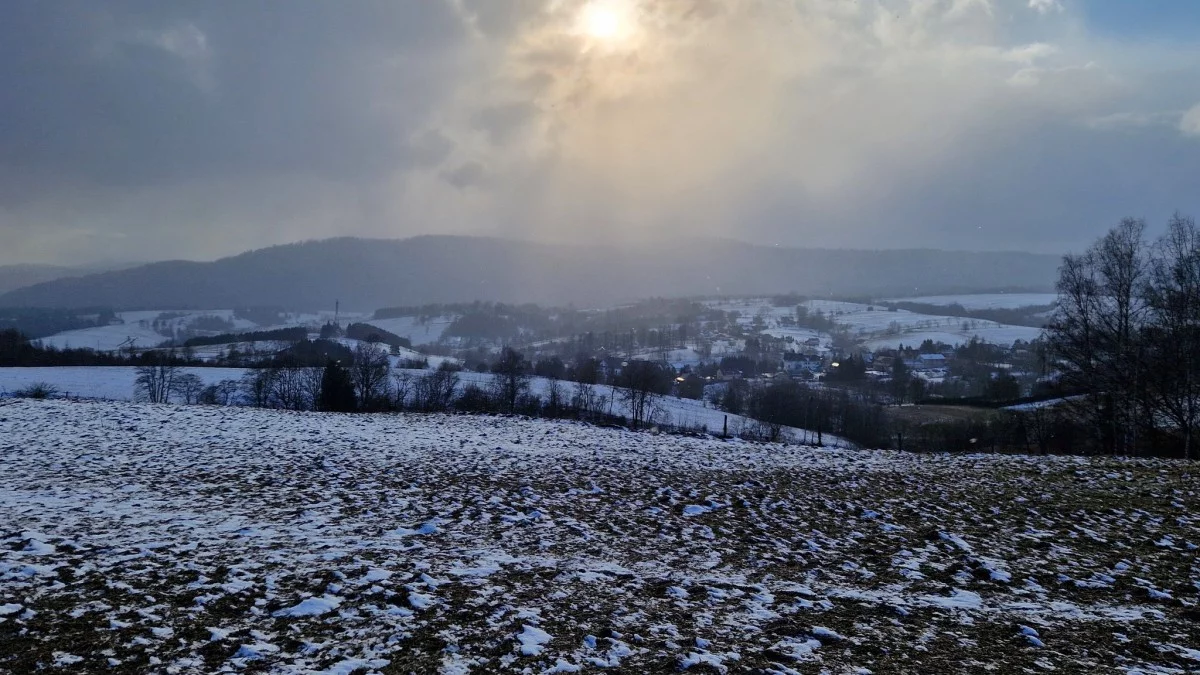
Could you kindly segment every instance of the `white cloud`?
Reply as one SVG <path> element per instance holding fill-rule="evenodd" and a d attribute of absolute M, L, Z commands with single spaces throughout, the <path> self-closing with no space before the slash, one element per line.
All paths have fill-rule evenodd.
<path fill-rule="evenodd" d="M 1008 78 L 1008 83 L 1015 86 L 1028 87 L 1041 85 L 1047 82 L 1058 84 L 1062 83 L 1077 82 L 1078 77 L 1085 74 L 1101 74 L 1100 70 L 1096 63 L 1090 62 L 1082 65 L 1075 65 L 1052 68 L 1038 67 L 1026 67 L 1018 71 Z"/>
<path fill-rule="evenodd" d="M 211 92 L 215 85 L 211 68 L 211 59 L 212 55 L 207 35 L 195 25 L 191 23 L 184 23 L 164 29 L 143 29 L 136 31 L 126 39 L 128 43 L 153 47 L 172 56 L 185 65 L 195 86 L 203 91 Z"/>
<path fill-rule="evenodd" d="M 1133 131 L 1157 127 L 1171 127 L 1176 125 L 1181 116 L 1180 111 L 1146 112 L 1122 112 L 1090 117 L 1083 120 L 1084 126 L 1097 131 Z"/>
<path fill-rule="evenodd" d="M 1064 7 L 1059 0 L 1029 0 L 1028 6 L 1040 14 L 1047 14 L 1053 12 L 1064 12 Z"/>
<path fill-rule="evenodd" d="M 1200 104 L 1198 104 L 1184 114 L 1180 122 L 1180 129 L 1186 136 L 1200 137 Z"/>
<path fill-rule="evenodd" d="M 1053 45 L 1042 43 L 1031 43 L 1010 48 L 1001 52 L 1001 58 L 1006 61 L 1027 65 L 1031 64 L 1036 61 L 1052 56 L 1059 52 L 1058 48 Z"/>

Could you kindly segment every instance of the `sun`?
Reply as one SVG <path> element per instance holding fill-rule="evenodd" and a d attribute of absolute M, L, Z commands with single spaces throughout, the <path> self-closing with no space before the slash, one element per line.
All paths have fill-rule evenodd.
<path fill-rule="evenodd" d="M 591 0 L 581 10 L 578 20 L 578 32 L 594 41 L 611 44 L 626 40 L 632 32 L 632 12 L 618 0 Z"/>
<path fill-rule="evenodd" d="M 600 4 L 591 4 L 584 8 L 584 27 L 587 34 L 596 39 L 605 40 L 615 39 L 620 34 L 621 20 L 614 8 Z"/>

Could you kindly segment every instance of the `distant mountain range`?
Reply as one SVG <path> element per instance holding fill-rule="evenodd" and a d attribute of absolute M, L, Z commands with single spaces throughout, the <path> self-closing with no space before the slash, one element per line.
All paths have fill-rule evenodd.
<path fill-rule="evenodd" d="M 47 280 L 1 294 L 0 307 L 110 307 L 117 309 L 176 309 L 272 306 L 294 309 L 331 308 L 339 299 L 343 308 L 372 310 L 380 307 L 483 300 L 557 305 L 596 306 L 655 296 L 736 295 L 796 292 L 809 295 L 868 296 L 928 295 L 1006 290 L 1051 291 L 1060 259 L 1055 256 L 1013 252 L 953 252 L 921 249 L 876 251 L 785 248 L 716 240 L 631 247 L 534 243 L 484 237 L 424 236 L 400 240 L 341 238 L 269 247 L 210 262 L 168 261 L 78 277 Z"/>
<path fill-rule="evenodd" d="M 75 276 L 86 273 L 70 267 L 47 265 L 21 264 L 15 265 L 0 266 L 0 294 L 16 289 L 69 276 Z"/>
<path fill-rule="evenodd" d="M 24 287 L 68 277 L 77 277 L 133 267 L 132 263 L 118 264 L 114 263 L 106 265 L 70 266 L 35 264 L 24 264 L 0 265 L 0 294 Z"/>

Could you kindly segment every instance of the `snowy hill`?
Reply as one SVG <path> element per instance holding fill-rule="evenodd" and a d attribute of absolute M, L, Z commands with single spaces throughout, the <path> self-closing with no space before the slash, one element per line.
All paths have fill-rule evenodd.
<path fill-rule="evenodd" d="M 253 322 L 238 318 L 232 310 L 175 310 L 167 309 L 118 312 L 114 323 L 58 333 L 38 340 L 45 346 L 59 348 L 86 348 L 98 351 L 114 351 L 132 346 L 138 349 L 153 348 L 206 319 L 216 320 L 223 323 L 220 329 L 200 331 L 205 334 L 213 334 L 225 331 L 233 332 L 254 330 L 259 327 Z"/>
<path fill-rule="evenodd" d="M 967 292 L 1002 287 L 1050 288 L 1059 262 L 1056 257 L 1021 253 L 975 253 L 923 250 L 862 251 L 789 248 L 700 239 L 634 247 L 552 244 L 481 237 L 426 236 L 401 240 L 333 239 L 272 247 L 210 262 L 166 261 L 124 270 L 36 284 L 0 295 L 0 307 L 74 307 L 105 306 L 114 308 L 274 306 L 298 309 L 329 308 L 338 299 L 344 307 L 367 311 L 382 307 L 486 300 L 559 306 L 570 304 L 596 306 L 651 296 L 676 297 L 715 294 L 740 295 L 788 290 L 812 294 L 892 294 L 916 287 L 927 293 Z"/>
<path fill-rule="evenodd" d="M 1166 461 L 907 454 L 802 448 L 632 433 L 569 423 L 483 417 L 288 413 L 236 408 L 19 401 L 0 406 L 0 660 L 0 671 L 27 672 L 166 672 L 379 673 L 556 672 L 958 672 L 969 662 L 981 672 L 1100 672 L 1117 664 L 1125 672 L 1184 673 L 1200 665 L 1194 639 L 1200 504 L 1183 465 Z"/>
<path fill-rule="evenodd" d="M 889 311 L 882 306 L 851 302 L 814 299 L 801 304 L 812 315 L 819 312 L 845 329 L 870 350 L 894 348 L 901 344 L 915 347 L 927 339 L 956 346 L 967 343 L 973 338 L 1007 347 L 1017 340 L 1033 341 L 1043 333 L 1039 328 L 1009 325 L 991 321 L 918 313 L 905 310 Z M 777 307 L 767 298 L 707 301 L 708 306 L 741 313 L 739 323 L 747 329 L 759 318 L 766 327 L 762 332 L 777 337 L 792 337 L 799 342 L 815 337 L 827 345 L 827 336 L 811 329 L 780 325 L 780 320 L 794 315 L 794 307 Z M 980 307 L 1003 306 L 1005 302 L 993 295 L 944 296 Z M 1054 296 L 1030 294 L 1022 297 L 1041 299 Z"/>
<path fill-rule="evenodd" d="M 1005 293 L 1003 294 L 977 294 L 932 296 L 893 298 L 887 302 L 907 302 L 943 306 L 958 305 L 967 310 L 1016 309 L 1025 307 L 1053 305 L 1059 300 L 1056 293 Z"/>
<path fill-rule="evenodd" d="M 62 395 L 78 398 L 114 401 L 132 401 L 135 397 L 136 368 L 127 366 L 89 366 L 85 367 L 38 367 L 0 368 L 0 399 L 19 390 L 40 383 L 51 385 Z M 753 428 L 755 421 L 739 415 L 729 415 L 698 400 L 664 396 L 655 399 L 654 423 L 688 429 L 703 430 L 716 434 L 724 432 L 726 421 L 730 433 L 736 435 L 742 430 Z M 631 414 L 621 388 L 595 384 L 595 395 L 607 401 L 605 413 L 627 417 Z M 180 371 L 197 375 L 205 386 L 219 383 L 224 380 L 239 380 L 247 370 L 239 368 L 184 368 Z M 458 393 L 471 383 L 486 388 L 492 381 L 492 375 L 464 371 L 459 374 Z M 532 393 L 545 399 L 551 385 L 545 378 L 532 378 L 529 389 Z M 798 429 L 784 428 L 785 436 L 814 443 L 813 434 Z M 830 434 L 823 434 L 823 444 L 832 447 L 853 447 L 851 443 Z M 430 370 L 408 370 L 403 372 L 414 378 L 429 374 Z M 560 382 L 563 392 L 569 396 L 573 383 Z M 394 361 L 402 361 L 403 357 L 392 357 Z"/>
<path fill-rule="evenodd" d="M 6 265 L 0 266 L 0 294 L 5 292 L 31 285 L 71 276 L 78 276 L 92 271 L 59 266 L 45 265 L 27 265 Z"/>

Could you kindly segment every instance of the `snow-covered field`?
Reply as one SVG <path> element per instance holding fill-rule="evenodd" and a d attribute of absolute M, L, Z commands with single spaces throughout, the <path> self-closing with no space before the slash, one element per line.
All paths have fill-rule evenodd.
<path fill-rule="evenodd" d="M 812 353 L 824 356 L 833 354 L 832 341 L 829 335 L 812 329 L 792 327 L 778 327 L 762 330 L 763 334 L 782 339 L 792 338 L 792 344 L 788 349 L 795 352 L 806 353 Z M 807 341 L 814 338 L 819 341 L 815 346 L 806 345 Z"/>
<path fill-rule="evenodd" d="M 1038 338 L 1042 331 L 1037 328 L 999 324 L 982 325 L 987 322 L 976 322 L 980 325 L 974 329 L 927 330 L 915 329 L 865 339 L 864 343 L 867 348 L 872 350 L 895 348 L 902 344 L 911 347 L 919 346 L 926 339 L 955 346 L 968 343 L 973 337 L 988 343 L 1010 347 L 1016 340 L 1032 341 Z"/>
<path fill-rule="evenodd" d="M 423 322 L 419 321 L 417 317 L 401 317 L 390 319 L 364 319 L 363 322 L 394 334 L 408 339 L 415 345 L 435 343 L 440 340 L 444 332 L 457 317 L 453 315 L 433 318 Z"/>
<path fill-rule="evenodd" d="M 968 310 L 1007 309 L 1016 309 L 1024 307 L 1050 305 L 1057 302 L 1057 295 L 1053 293 L 999 293 L 995 294 L 977 294 L 928 296 L 890 299 L 889 302 L 909 302 L 942 306 L 957 304 Z"/>
<path fill-rule="evenodd" d="M 232 310 L 209 310 L 155 311 L 120 312 L 116 315 L 123 323 L 67 331 L 39 339 L 44 345 L 59 348 L 88 348 L 100 351 L 113 351 L 131 344 L 140 349 L 152 348 L 166 341 L 170 337 L 156 331 L 151 325 L 163 313 L 177 316 L 165 322 L 165 327 L 182 329 L 200 317 L 217 317 L 230 321 L 234 332 L 269 330 L 299 326 L 314 329 L 324 323 L 334 319 L 334 312 L 289 315 L 287 321 L 269 326 L 260 326 L 252 322 L 235 317 Z M 343 324 L 360 321 L 409 339 L 415 344 L 436 343 L 455 317 L 439 317 L 420 323 L 415 316 L 395 319 L 375 320 L 364 314 L 342 313 L 338 320 Z"/>
<path fill-rule="evenodd" d="M 1032 341 L 1040 336 L 1042 329 L 1002 324 L 996 322 L 900 311 L 891 312 L 882 306 L 842 301 L 813 299 L 802 303 L 811 315 L 820 312 L 850 332 L 870 350 L 894 348 L 900 345 L 915 346 L 928 339 L 956 346 L 966 343 L 976 337 L 986 342 L 1007 346 L 1018 340 Z M 822 341 L 820 352 L 828 351 L 829 336 L 810 329 L 780 325 L 780 319 L 795 315 L 795 307 L 774 307 L 768 298 L 706 301 L 707 306 L 742 313 L 739 322 L 744 328 L 751 328 L 759 316 L 765 326 L 763 333 L 777 337 L 792 337 L 801 344 L 810 337 L 816 337 Z M 1048 294 L 1028 294 L 1014 295 L 996 294 L 991 295 L 935 296 L 907 300 L 949 305 L 956 300 L 968 308 L 996 308 L 1015 303 L 1017 307 L 1029 304 L 1048 304 L 1055 296 Z"/>
<path fill-rule="evenodd" d="M 63 332 L 39 339 L 43 345 L 60 349 L 73 348 L 83 348 L 101 351 L 114 351 L 122 347 L 133 345 L 139 348 L 152 348 L 169 339 L 147 326 L 132 323 L 99 326 Z"/>
<path fill-rule="evenodd" d="M 40 383 L 46 383 L 55 387 L 59 395 L 72 397 L 128 401 L 134 399 L 136 375 L 136 368 L 129 366 L 73 366 L 60 367 L 0 368 L 0 397 L 7 396 L 18 390 Z M 196 374 L 206 386 L 228 379 L 239 379 L 245 371 L 239 368 L 182 368 L 180 372 Z"/>
<path fill-rule="evenodd" d="M 216 317 L 229 322 L 229 327 L 220 330 L 232 332 L 243 332 L 294 327 L 306 327 L 314 330 L 326 322 L 334 320 L 335 312 L 295 313 L 286 315 L 280 323 L 267 326 L 261 326 L 251 321 L 235 316 L 235 311 L 228 310 L 157 310 L 118 312 L 116 316 L 122 323 L 67 331 L 39 339 L 42 344 L 59 348 L 87 348 L 99 351 L 112 351 L 132 345 L 138 349 L 152 348 L 170 339 L 169 335 L 156 331 L 152 324 L 165 314 L 171 318 L 160 320 L 165 332 L 171 333 L 193 327 L 194 322 L 205 317 Z M 370 315 L 344 312 L 337 316 L 342 325 L 367 319 Z M 217 331 L 207 330 L 203 334 L 213 334 Z"/>
<path fill-rule="evenodd" d="M 132 401 L 135 393 L 136 369 L 128 366 L 88 367 L 67 367 L 0 368 L 0 399 L 31 385 L 46 383 L 55 387 L 59 395 L 77 398 Z M 722 433 L 728 416 L 729 433 L 735 434 L 755 424 L 753 420 L 737 415 L 729 415 L 716 408 L 709 407 L 702 401 L 668 396 L 656 398 L 653 422 L 662 425 L 668 424 L 689 429 L 704 429 L 711 433 Z M 215 384 L 226 379 L 238 380 L 245 372 L 243 368 L 182 368 L 182 372 L 193 373 L 199 376 L 205 385 Z M 631 412 L 621 389 L 598 384 L 594 389 L 597 396 L 602 396 L 611 403 L 604 412 L 627 417 Z M 492 375 L 464 371 L 459 374 L 459 390 L 472 383 L 486 388 L 492 381 Z M 531 378 L 530 391 L 546 400 L 551 384 L 545 378 Z M 849 442 L 826 433 L 821 440 L 828 446 L 853 446 Z M 560 382 L 561 391 L 568 399 L 573 391 L 573 382 Z M 802 430 L 784 429 L 791 438 L 808 438 Z M 430 371 L 409 370 L 404 371 L 414 378 L 427 375 Z"/>
<path fill-rule="evenodd" d="M 726 413 L 700 400 L 663 396 L 654 399 L 654 412 L 651 420 L 654 424 L 675 426 L 687 429 L 704 430 L 713 434 L 723 433 L 727 419 L 729 434 L 738 435 L 743 428 L 750 428 L 757 423 L 750 418 Z M 594 393 L 610 402 L 605 411 L 628 418 L 631 414 L 630 407 L 625 399 L 625 389 L 606 385 L 594 385 Z M 472 383 L 486 388 L 492 381 L 492 375 L 470 372 L 460 372 L 460 387 Z M 546 401 L 552 382 L 545 378 L 535 377 L 530 379 L 530 392 Z M 834 447 L 853 447 L 853 443 L 825 433 L 821 438 L 824 445 Z M 790 439 L 811 442 L 812 434 L 799 429 L 785 428 L 784 432 Z M 575 383 L 558 381 L 563 394 L 570 398 Z M 420 375 L 420 371 L 412 371 L 414 375 Z"/>
<path fill-rule="evenodd" d="M 892 312 L 876 306 L 836 301 L 813 300 L 806 303 L 810 313 L 820 311 L 837 323 L 846 327 L 870 349 L 893 348 L 900 344 L 914 346 L 929 338 L 955 346 L 969 342 L 974 336 L 991 343 L 1008 346 L 1019 339 L 1029 341 L 1037 339 L 1042 332 L 1039 328 L 1001 324 L 996 322 L 916 313 L 902 310 Z"/>
<path fill-rule="evenodd" d="M 152 348 L 170 338 L 154 330 L 151 324 L 163 314 L 173 315 L 173 318 L 164 322 L 167 327 L 181 328 L 200 317 L 216 317 L 229 321 L 235 331 L 246 331 L 258 328 L 254 323 L 235 317 L 232 310 L 153 310 L 120 312 L 115 315 L 124 323 L 68 331 L 40 339 L 43 345 L 59 348 L 87 348 L 99 351 L 112 351 L 132 345 L 140 349 Z"/>
<path fill-rule="evenodd" d="M 736 311 L 741 315 L 738 320 L 741 325 L 750 326 L 756 316 L 762 316 L 767 325 L 772 325 L 781 318 L 795 315 L 794 306 L 775 306 L 769 298 L 728 298 L 730 299 L 707 300 L 700 303 L 706 306 L 728 312 Z"/>
<path fill-rule="evenodd" d="M 1200 501 L 1194 467 L 1169 462 L 977 456 L 929 456 L 762 445 L 632 433 L 573 424 L 486 417 L 301 414 L 232 408 L 13 400 L 0 408 L 0 671 L 213 673 L 679 672 L 842 673 L 1073 672 L 1184 673 L 1200 667 L 1196 541 L 1200 541 Z"/>

